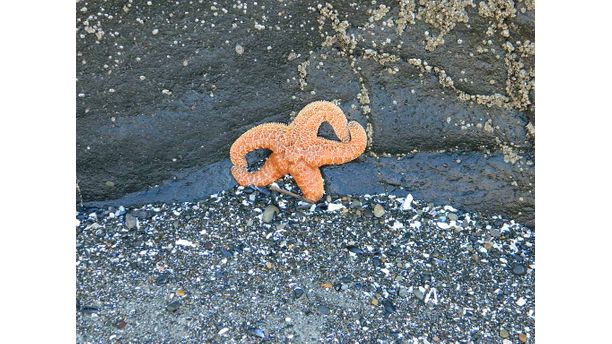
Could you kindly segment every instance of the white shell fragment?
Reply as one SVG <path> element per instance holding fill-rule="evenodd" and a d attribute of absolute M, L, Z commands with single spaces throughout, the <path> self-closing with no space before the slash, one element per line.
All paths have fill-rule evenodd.
<path fill-rule="evenodd" d="M 179 239 L 174 243 L 177 245 L 192 247 L 195 247 L 195 244 L 194 244 L 190 241 L 183 239 Z"/>
<path fill-rule="evenodd" d="M 401 206 L 401 209 L 404 210 L 412 209 L 413 196 L 410 194 L 408 194 L 404 200 Z"/>

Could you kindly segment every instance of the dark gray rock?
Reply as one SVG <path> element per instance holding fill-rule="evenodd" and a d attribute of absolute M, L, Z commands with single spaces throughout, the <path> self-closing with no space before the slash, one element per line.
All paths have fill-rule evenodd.
<path fill-rule="evenodd" d="M 367 154 L 348 165 L 325 168 L 326 186 L 331 194 L 394 192 L 402 195 L 409 191 L 417 198 L 513 217 L 533 226 L 534 140 L 526 125 L 535 123 L 533 77 L 534 56 L 526 43 L 534 41 L 534 11 L 525 3 L 516 3 L 514 15 L 500 22 L 479 10 L 480 3 L 449 11 L 433 3 L 417 3 L 414 9 L 400 9 L 397 1 L 388 0 L 369 3 L 332 2 L 333 8 L 319 7 L 316 1 L 284 2 L 263 0 L 246 8 L 228 3 L 171 2 L 118 4 L 92 0 L 77 6 L 77 77 L 76 94 L 78 199 L 93 207 L 109 204 L 134 205 L 199 199 L 235 186 L 227 159 L 230 145 L 240 134 L 259 123 L 275 121 L 288 122 L 303 106 L 314 100 L 337 100 L 349 119 L 356 120 L 368 128 L 371 140 Z M 498 96 L 510 102 L 505 105 L 468 101 L 459 95 L 481 97 Z M 444 43 L 427 50 L 426 35 L 443 37 Z M 400 12 L 405 11 L 411 19 L 413 10 L 415 21 L 400 28 Z M 411 154 L 399 160 L 393 157 L 375 158 L 392 154 Z M 324 125 L 320 135 L 330 136 L 330 129 Z M 501 25 L 507 25 L 509 37 L 503 36 Z M 453 23 L 447 31 L 441 27 Z M 424 64 L 415 65 L 413 58 Z"/>
<path fill-rule="evenodd" d="M 517 219 L 532 226 L 534 225 L 534 204 L 533 186 L 535 175 L 533 166 L 519 166 L 506 163 L 501 154 L 487 155 L 475 152 L 467 153 L 418 153 L 399 159 L 391 157 L 378 159 L 369 158 L 363 159 L 361 163 L 329 167 L 324 169 L 327 191 L 332 194 L 389 193 L 401 196 L 411 193 L 415 198 L 438 204 L 449 204 L 467 209 L 472 209 L 491 214 L 499 214 Z M 350 181 L 344 176 L 351 176 Z"/>

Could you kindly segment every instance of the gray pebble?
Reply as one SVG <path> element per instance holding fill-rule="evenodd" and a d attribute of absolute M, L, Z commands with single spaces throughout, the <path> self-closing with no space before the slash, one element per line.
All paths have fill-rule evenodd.
<path fill-rule="evenodd" d="M 265 337 L 265 333 L 262 329 L 258 328 L 250 328 L 247 330 L 248 334 L 261 338 L 263 338 Z"/>
<path fill-rule="evenodd" d="M 350 204 L 350 208 L 361 208 L 362 206 L 362 202 L 360 200 L 354 199 L 356 200 L 352 200 Z"/>
<path fill-rule="evenodd" d="M 268 205 L 265 209 L 262 216 L 262 220 L 264 223 L 268 223 L 272 222 L 275 217 L 275 214 L 279 212 L 279 208 L 273 205 Z"/>
<path fill-rule="evenodd" d="M 293 295 L 295 299 L 297 299 L 301 297 L 304 293 L 304 291 L 303 289 L 298 287 L 293 290 Z"/>
<path fill-rule="evenodd" d="M 373 212 L 374 216 L 379 218 L 383 216 L 385 214 L 385 210 L 383 206 L 379 204 L 376 204 L 374 207 Z"/>
<path fill-rule="evenodd" d="M 172 274 L 169 272 L 163 272 L 157 277 L 155 281 L 156 285 L 161 286 L 167 284 L 172 278 Z"/>
<path fill-rule="evenodd" d="M 449 220 L 453 221 L 457 221 L 458 220 L 458 216 L 457 215 L 453 213 L 449 213 L 447 216 Z"/>
<path fill-rule="evenodd" d="M 492 228 L 489 230 L 489 234 L 493 237 L 497 237 L 496 238 L 500 236 L 501 235 L 501 231 L 497 228 Z"/>
<path fill-rule="evenodd" d="M 425 294 L 419 288 L 415 288 L 413 291 L 413 294 L 420 300 L 424 300 Z"/>
<path fill-rule="evenodd" d="M 385 313 L 388 314 L 395 312 L 396 308 L 395 306 L 390 300 L 386 299 L 381 302 L 382 306 L 383 305 Z"/>
<path fill-rule="evenodd" d="M 330 308 L 325 305 L 322 304 L 318 306 L 318 308 L 319 312 L 323 315 L 328 315 L 330 312 Z"/>
<path fill-rule="evenodd" d="M 126 214 L 125 219 L 125 223 L 128 229 L 132 229 L 137 227 L 138 223 L 138 219 L 129 213 L 130 214 Z"/>
<path fill-rule="evenodd" d="M 166 306 L 166 309 L 171 312 L 175 312 L 179 309 L 180 305 L 180 300 L 176 300 L 170 303 Z"/>
<path fill-rule="evenodd" d="M 527 271 L 524 265 L 519 263 L 514 263 L 512 268 L 512 272 L 516 275 L 525 275 Z"/>

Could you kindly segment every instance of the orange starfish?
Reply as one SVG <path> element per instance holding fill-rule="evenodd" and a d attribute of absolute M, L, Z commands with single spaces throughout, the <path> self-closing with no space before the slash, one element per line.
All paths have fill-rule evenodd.
<path fill-rule="evenodd" d="M 320 166 L 333 164 L 343 164 L 360 156 L 365 150 L 367 139 L 365 130 L 358 122 L 354 121 L 349 122 L 341 109 L 333 103 L 325 101 L 317 101 L 309 104 L 300 111 L 292 123 L 288 124 L 278 123 L 268 123 L 257 126 L 242 134 L 232 145 L 230 151 L 230 159 L 233 164 L 231 172 L 238 183 L 244 186 L 248 185 L 263 186 L 267 185 L 287 174 L 292 175 L 302 192 L 305 199 L 314 202 L 320 200 L 324 193 L 323 180 L 320 170 Z M 266 162 L 260 170 L 253 172 L 247 171 L 248 163 L 245 157 L 248 153 L 257 149 L 267 149 L 272 151 Z M 329 122 L 340 142 L 323 138 L 318 136 L 318 129 L 323 122 Z"/>

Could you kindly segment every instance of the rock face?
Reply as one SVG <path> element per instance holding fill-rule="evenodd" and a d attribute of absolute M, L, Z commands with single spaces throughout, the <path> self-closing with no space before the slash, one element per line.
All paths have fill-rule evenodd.
<path fill-rule="evenodd" d="M 303 106 L 314 100 L 335 100 L 343 108 L 349 120 L 357 120 L 367 129 L 369 141 L 365 156 L 349 164 L 325 169 L 328 192 L 341 194 L 393 189 L 433 202 L 453 202 L 457 206 L 515 217 L 532 226 L 534 222 L 534 1 L 451 1 L 445 2 L 385 1 L 356 5 L 349 2 L 279 1 L 266 0 L 255 3 L 229 2 L 148 2 L 117 4 L 100 1 L 77 2 L 77 148 L 78 198 L 90 203 L 137 202 L 192 200 L 233 186 L 226 161 L 231 143 L 242 133 L 257 124 L 273 121 L 288 122 Z M 358 171 L 360 184 L 351 181 L 345 171 Z"/>

